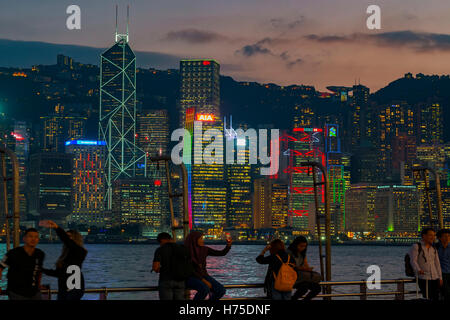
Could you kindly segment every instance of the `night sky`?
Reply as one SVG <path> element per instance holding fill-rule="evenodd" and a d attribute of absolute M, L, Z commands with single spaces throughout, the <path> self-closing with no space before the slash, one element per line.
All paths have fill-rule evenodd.
<path fill-rule="evenodd" d="M 178 58 L 213 58 L 220 62 L 222 74 L 229 75 L 240 81 L 272 82 L 283 85 L 296 84 L 314 85 L 322 91 L 329 85 L 353 85 L 358 79 L 374 91 L 407 72 L 431 74 L 450 74 L 450 0 L 397 0 L 381 1 L 369 0 L 138 0 L 131 1 L 77 0 L 73 1 L 23 0 L 10 1 L 0 0 L 0 39 L 42 42 L 104 48 L 113 44 L 115 24 L 115 3 L 119 4 L 119 30 L 125 30 L 126 4 L 130 3 L 130 44 L 135 51 L 149 52 L 145 59 L 138 60 L 138 65 L 159 68 L 178 67 Z M 371 3 L 381 6 L 382 30 L 368 30 L 366 26 L 367 8 Z M 81 7 L 81 30 L 67 30 L 66 25 L 66 7 L 74 3 Z M 0 66 L 16 63 L 14 52 L 21 50 L 21 43 L 8 43 L 8 57 L 0 55 Z M 30 49 L 20 55 L 22 66 L 28 66 L 35 62 L 38 52 Z M 84 49 L 71 54 L 77 61 L 91 62 Z M 30 44 L 40 50 L 45 45 Z"/>

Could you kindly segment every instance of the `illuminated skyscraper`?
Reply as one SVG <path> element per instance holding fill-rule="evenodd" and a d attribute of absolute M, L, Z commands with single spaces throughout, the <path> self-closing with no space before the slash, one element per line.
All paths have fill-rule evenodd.
<path fill-rule="evenodd" d="M 408 234 L 416 236 L 417 232 L 419 229 L 419 197 L 416 186 L 406 186 L 391 185 L 387 186 L 378 186 L 375 198 L 375 209 L 374 222 L 375 232 L 380 234 L 388 232 L 406 236 Z"/>
<path fill-rule="evenodd" d="M 226 165 L 227 171 L 227 185 L 228 189 L 227 194 L 227 223 L 229 227 L 242 228 L 252 228 L 251 187 L 251 166 L 249 163 L 249 148 L 237 150 L 238 146 L 245 147 L 249 145 L 248 138 L 244 138 L 232 139 L 235 146 L 237 157 L 242 156 L 245 160 L 245 164 L 239 164 L 235 163 Z"/>
<path fill-rule="evenodd" d="M 192 165 L 188 165 L 189 183 L 189 199 L 190 227 L 204 230 L 207 235 L 212 237 L 220 235 L 226 224 L 226 216 L 227 194 L 225 166 L 223 162 L 211 164 L 195 163 L 193 154 L 201 154 L 210 141 L 203 141 L 202 137 L 204 132 L 209 129 L 223 130 L 220 112 L 220 65 L 214 60 L 195 59 L 197 60 L 181 60 L 180 65 L 181 82 L 180 93 L 180 105 L 181 109 L 180 122 L 183 127 L 192 126 L 195 122 L 202 125 L 201 135 L 197 134 L 192 137 L 193 146 L 190 150 L 185 148 L 183 155 L 184 159 L 189 153 L 192 159 Z M 190 109 L 192 119 L 186 122 L 186 114 Z M 216 149 L 217 155 L 224 155 L 223 148 Z"/>
<path fill-rule="evenodd" d="M 308 230 L 309 226 L 309 221 L 308 216 L 316 212 L 310 212 L 310 204 L 314 202 L 314 196 L 313 177 L 310 173 L 311 169 L 302 163 L 311 161 L 320 163 L 326 168 L 323 140 L 323 128 L 309 128 L 301 127 L 295 128 L 289 142 L 290 148 L 290 163 L 288 170 L 290 173 L 289 212 L 292 217 L 292 227 L 298 230 L 303 231 Z M 324 202 L 323 188 L 317 186 L 319 202 Z M 322 181 L 322 177 L 318 173 L 317 178 L 317 182 Z"/>
<path fill-rule="evenodd" d="M 443 109 L 441 103 L 429 103 L 425 104 L 418 104 L 418 111 L 420 119 L 418 122 L 419 126 L 420 144 L 443 144 Z"/>
<path fill-rule="evenodd" d="M 101 55 L 100 84 L 99 141 L 106 141 L 107 149 L 105 168 L 106 184 L 106 209 L 112 209 L 112 187 L 115 180 L 135 177 L 137 163 L 144 163 L 143 170 L 145 170 L 146 157 L 145 152 L 136 146 L 136 58 L 128 43 L 128 21 L 127 24 L 127 34 L 118 34 L 116 26 L 115 44 Z"/>
<path fill-rule="evenodd" d="M 221 235 L 223 229 L 226 225 L 227 203 L 227 193 L 226 174 L 224 160 L 224 151 L 223 147 L 218 147 L 215 151 L 218 156 L 223 158 L 218 163 L 210 164 L 203 163 L 201 164 L 195 164 L 195 156 L 192 157 L 193 163 L 191 166 L 191 189 L 192 217 L 193 227 L 204 230 L 208 235 L 212 237 Z M 212 140 L 208 139 L 201 139 L 207 129 L 215 129 L 222 133 L 223 126 L 222 122 L 211 115 L 211 120 L 202 120 L 210 118 L 196 112 L 196 122 L 202 125 L 202 135 L 194 134 L 193 141 L 193 149 L 194 154 L 200 154 Z"/>
<path fill-rule="evenodd" d="M 370 89 L 360 84 L 353 86 L 353 95 L 351 103 L 351 115 L 352 137 L 351 135 L 352 146 L 355 147 L 359 145 L 361 141 L 365 136 L 366 128 L 366 116 L 368 104 Z"/>
<path fill-rule="evenodd" d="M 106 143 L 102 141 L 72 140 L 66 142 L 66 153 L 73 155 L 73 181 L 72 185 L 73 199 L 73 208 L 72 214 L 68 217 L 70 221 L 79 224 L 85 224 L 89 226 L 95 225 L 104 227 L 106 224 L 104 213 L 104 194 L 105 184 L 103 167 L 105 159 Z"/>
<path fill-rule="evenodd" d="M 209 59 L 204 60 L 198 59 L 192 60 L 184 60 L 180 61 L 181 86 L 180 95 L 181 114 L 180 121 L 181 126 L 184 126 L 186 109 L 193 107 L 198 114 L 214 114 L 217 119 L 220 119 L 220 66 L 217 61 Z"/>
<path fill-rule="evenodd" d="M 350 186 L 349 175 L 350 168 L 346 154 L 341 153 L 341 144 L 339 126 L 335 124 L 326 124 L 325 129 L 325 141 L 326 167 L 330 190 L 330 211 L 333 223 L 337 232 L 344 232 L 345 226 L 345 195 L 346 189 Z"/>
<path fill-rule="evenodd" d="M 260 178 L 254 180 L 253 206 L 253 225 L 254 229 L 268 228 L 272 228 L 271 195 L 271 188 L 272 190 L 271 180 L 267 178 Z"/>
<path fill-rule="evenodd" d="M 288 195 L 288 185 L 283 183 L 275 182 L 277 181 L 272 181 L 271 190 L 271 219 L 273 228 L 284 228 L 288 226 L 288 214 L 289 210 Z"/>
<path fill-rule="evenodd" d="M 352 184 L 346 191 L 346 197 L 345 216 L 346 220 L 345 225 L 345 231 L 351 233 L 373 233 L 375 230 L 375 198 L 377 190 L 377 185 L 375 184 L 359 183 L 361 184 Z"/>
<path fill-rule="evenodd" d="M 379 162 L 381 177 L 383 177 L 383 181 L 399 181 L 398 177 L 396 177 L 393 168 L 393 158 L 392 147 L 394 140 L 402 134 L 406 134 L 406 136 L 414 136 L 415 132 L 414 127 L 415 121 L 413 108 L 404 102 L 399 104 L 395 104 L 379 107 L 379 153 Z"/>
<path fill-rule="evenodd" d="M 164 109 L 158 110 L 144 110 L 138 114 L 137 123 L 137 142 L 139 147 L 149 156 L 155 156 L 166 155 L 168 154 L 169 138 L 169 120 L 168 111 Z M 146 164 L 149 165 L 150 161 Z"/>
<path fill-rule="evenodd" d="M 166 155 L 170 155 L 169 150 L 169 118 L 168 111 L 164 109 L 157 110 L 142 110 L 137 117 L 137 141 L 139 148 L 146 152 L 147 158 L 152 157 Z M 164 165 L 160 164 L 159 166 L 154 162 L 147 160 L 147 167 L 146 171 L 149 178 L 161 181 L 161 187 L 157 189 L 163 192 L 155 198 L 160 201 L 160 205 L 163 218 L 165 220 L 163 224 L 168 225 L 170 218 L 168 193 L 164 191 L 167 190 L 167 179 Z M 180 204 L 174 203 L 175 207 Z M 179 199 L 174 199 L 174 202 Z M 138 166 L 142 165 L 140 162 Z"/>
<path fill-rule="evenodd" d="M 43 219 L 51 219 L 60 222 L 64 222 L 66 218 L 72 211 L 72 188 L 73 182 L 72 178 L 73 170 L 73 158 L 71 154 L 57 153 L 52 153 L 48 152 L 44 153 L 34 154 L 30 156 L 30 169 L 29 184 L 30 196 L 29 200 L 30 208 L 30 213 Z"/>
<path fill-rule="evenodd" d="M 58 104 L 55 108 L 55 112 L 51 115 L 40 117 L 42 134 L 42 151 L 57 152 L 63 153 L 65 149 L 65 141 L 72 140 L 83 139 L 85 134 L 85 126 L 87 118 L 81 116 L 65 114 L 64 110 L 64 106 Z"/>
<path fill-rule="evenodd" d="M 125 225 L 138 224 L 145 229 L 147 234 L 151 237 L 155 238 L 158 233 L 162 231 L 163 225 L 163 212 L 160 205 L 161 201 L 157 198 L 163 193 L 168 193 L 161 185 L 161 180 L 141 179 L 125 179 L 114 181 L 113 196 L 113 225 Z"/>
<path fill-rule="evenodd" d="M 28 164 L 30 148 L 30 140 L 31 132 L 29 124 L 23 121 L 14 121 L 14 125 L 13 130 L 10 134 L 13 138 L 13 142 L 10 149 L 14 151 L 18 159 L 19 165 L 19 178 L 20 176 L 19 185 L 20 211 L 22 216 L 25 217 L 25 213 L 27 212 L 27 203 L 28 199 L 27 197 L 26 190 L 28 171 Z"/>

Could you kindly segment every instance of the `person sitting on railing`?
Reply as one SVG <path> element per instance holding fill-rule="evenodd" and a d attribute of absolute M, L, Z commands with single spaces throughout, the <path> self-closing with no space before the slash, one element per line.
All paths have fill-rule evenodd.
<path fill-rule="evenodd" d="M 41 300 L 40 284 L 41 278 L 43 261 L 45 257 L 45 253 L 36 247 L 39 242 L 39 234 L 37 230 L 33 228 L 29 228 L 25 232 L 23 239 L 24 245 L 10 250 L 6 254 L 0 262 L 0 281 L 2 278 L 2 273 L 5 268 L 8 268 L 7 278 L 8 278 L 7 292 L 10 300 Z"/>
<path fill-rule="evenodd" d="M 259 264 L 268 264 L 268 268 L 264 284 L 265 291 L 269 299 L 278 300 L 290 300 L 291 298 L 292 288 L 296 280 L 296 275 L 293 264 L 294 260 L 288 254 L 285 249 L 285 246 L 283 241 L 279 239 L 275 239 L 270 244 L 266 246 L 256 259 Z M 276 290 L 276 278 L 280 278 L 280 271 L 283 265 L 289 264 L 289 269 L 295 278 L 293 278 L 288 290 Z M 267 251 L 270 251 L 270 255 L 266 257 L 264 256 Z M 289 281 L 289 276 L 284 278 Z"/>
<path fill-rule="evenodd" d="M 302 236 L 299 236 L 290 244 L 287 251 L 295 261 L 298 276 L 296 284 L 293 287 L 297 289 L 292 298 L 292 300 L 297 300 L 301 297 L 306 293 L 308 294 L 302 300 L 310 300 L 316 296 L 320 292 L 321 288 L 319 284 L 321 279 L 321 277 L 319 273 L 312 271 L 313 268 L 308 265 L 307 258 L 306 256 L 308 243 L 306 238 Z"/>
<path fill-rule="evenodd" d="M 85 285 L 83 275 L 81 271 L 82 265 L 88 252 L 83 245 L 83 237 L 77 230 L 70 230 L 66 232 L 54 222 L 49 220 L 39 222 L 41 226 L 55 229 L 57 235 L 63 243 L 63 249 L 61 254 L 56 263 L 56 269 L 43 269 L 44 274 L 58 278 L 58 291 L 57 300 L 80 300 L 84 294 Z"/>
<path fill-rule="evenodd" d="M 208 274 L 206 264 L 207 256 L 224 256 L 231 250 L 232 238 L 227 238 L 227 242 L 226 247 L 222 250 L 216 250 L 210 247 L 204 245 L 203 233 L 196 231 L 192 231 L 187 237 L 185 241 L 185 246 L 189 249 L 194 269 L 194 276 L 189 277 L 186 282 L 187 288 L 198 291 L 194 297 L 194 300 L 204 300 L 210 293 L 210 300 L 218 300 L 223 297 L 226 291 L 223 285 Z"/>

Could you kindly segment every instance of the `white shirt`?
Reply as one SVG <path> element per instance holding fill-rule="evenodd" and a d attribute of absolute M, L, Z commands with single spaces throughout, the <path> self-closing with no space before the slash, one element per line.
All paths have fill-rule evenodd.
<path fill-rule="evenodd" d="M 421 241 L 421 250 L 419 255 L 419 247 L 417 243 L 412 246 L 410 254 L 411 264 L 415 272 L 419 279 L 430 280 L 442 279 L 442 273 L 440 265 L 439 258 L 437 251 L 433 246 L 427 247 L 423 241 Z M 426 272 L 423 274 L 419 274 L 419 270 Z"/>

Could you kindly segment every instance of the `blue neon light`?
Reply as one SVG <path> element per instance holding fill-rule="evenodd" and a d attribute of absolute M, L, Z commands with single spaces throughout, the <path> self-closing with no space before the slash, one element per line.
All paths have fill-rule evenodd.
<path fill-rule="evenodd" d="M 69 140 L 71 141 L 66 141 L 65 145 L 67 146 L 70 145 L 106 145 L 106 142 L 104 141 L 86 140 Z"/>

